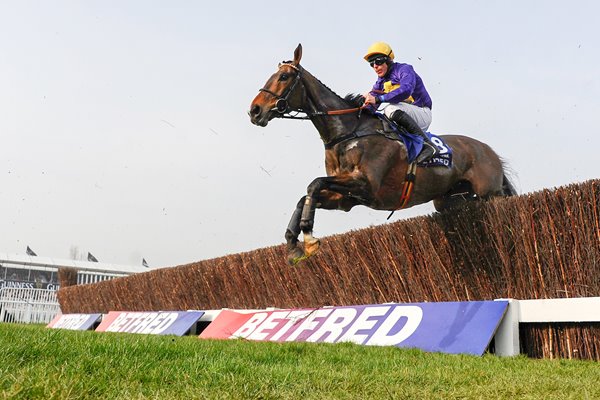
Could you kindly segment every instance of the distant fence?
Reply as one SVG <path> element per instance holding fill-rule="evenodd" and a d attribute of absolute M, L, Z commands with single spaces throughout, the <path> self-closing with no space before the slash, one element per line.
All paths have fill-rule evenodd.
<path fill-rule="evenodd" d="M 0 322 L 27 323 L 49 323 L 60 311 L 60 307 L 57 298 L 56 291 L 45 289 L 19 288 L 4 288 L 0 290 Z"/>

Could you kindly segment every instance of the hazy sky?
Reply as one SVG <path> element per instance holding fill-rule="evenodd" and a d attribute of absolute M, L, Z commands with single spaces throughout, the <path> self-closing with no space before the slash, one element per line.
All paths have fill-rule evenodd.
<path fill-rule="evenodd" d="M 24 253 L 28 245 L 41 256 L 68 258 L 73 245 L 82 253 L 91 252 L 101 261 L 138 266 L 143 256 L 151 266 L 171 266 L 282 243 L 291 212 L 311 181 L 324 173 L 324 149 L 310 121 L 274 120 L 265 129 L 251 125 L 246 112 L 251 101 L 281 60 L 291 59 L 298 42 L 304 46 L 302 65 L 340 95 L 368 90 L 377 76 L 361 58 L 372 41 L 390 42 L 398 60 L 415 65 L 433 99 L 433 133 L 467 134 L 490 144 L 512 167 L 521 194 L 598 177 L 600 93 L 600 8 L 595 1 L 402 1 L 377 3 L 362 1 L 208 1 L 18 1 L 0 1 L 0 253 Z M 358 207 L 350 212 L 316 211 L 315 235 L 322 236 L 385 223 L 389 213 Z M 390 221 L 434 211 L 431 204 L 396 213 Z"/>

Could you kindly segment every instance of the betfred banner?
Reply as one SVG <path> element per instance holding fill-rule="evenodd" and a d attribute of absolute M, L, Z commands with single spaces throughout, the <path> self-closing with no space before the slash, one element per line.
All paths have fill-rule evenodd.
<path fill-rule="evenodd" d="M 371 305 L 295 310 L 282 310 L 259 312 L 244 314 L 225 310 L 201 333 L 200 338 L 210 338 L 225 339 L 242 338 L 252 340 L 284 342 L 289 341 L 337 343 L 342 342 L 352 342 L 365 345 L 389 345 L 407 348 L 417 348 L 427 351 L 450 353 L 456 354 L 461 353 L 481 355 L 489 344 L 508 306 L 508 301 L 478 301 L 476 302 L 455 302 Z"/>
<path fill-rule="evenodd" d="M 205 313 L 201 311 L 173 312 L 162 311 L 160 312 L 118 312 L 110 311 L 103 319 L 101 323 L 96 330 L 102 332 L 121 332 L 147 334 L 157 334 L 164 335 L 171 334 L 181 336 L 185 334 L 201 317 Z"/>
<path fill-rule="evenodd" d="M 101 318 L 101 314 L 58 314 L 47 326 L 47 328 L 61 329 L 76 330 L 87 330 L 91 329 L 96 322 Z"/>

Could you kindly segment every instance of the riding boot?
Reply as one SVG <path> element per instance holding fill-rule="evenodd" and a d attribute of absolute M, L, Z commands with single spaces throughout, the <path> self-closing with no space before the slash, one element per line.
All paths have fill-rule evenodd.
<path fill-rule="evenodd" d="M 409 133 L 421 136 L 423 139 L 423 147 L 416 159 L 416 163 L 421 163 L 430 159 L 439 153 L 438 148 L 431 141 L 425 132 L 423 132 L 414 119 L 405 112 L 401 110 L 396 110 L 391 114 L 390 119 L 400 126 L 406 129 Z"/>

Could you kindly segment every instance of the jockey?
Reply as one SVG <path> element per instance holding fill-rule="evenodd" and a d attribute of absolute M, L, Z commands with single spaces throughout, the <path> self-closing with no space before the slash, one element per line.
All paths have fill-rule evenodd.
<path fill-rule="evenodd" d="M 383 42 L 376 42 L 370 46 L 364 58 L 371 65 L 378 77 L 371 91 L 365 94 L 365 104 L 382 105 L 384 114 L 398 125 L 405 128 L 409 133 L 418 135 L 423 138 L 423 147 L 421 152 L 417 157 L 416 162 L 426 161 L 438 153 L 438 149 L 424 132 L 428 129 L 432 119 L 431 107 L 432 101 L 420 77 L 410 64 L 394 62 L 394 53 L 390 46 Z"/>

